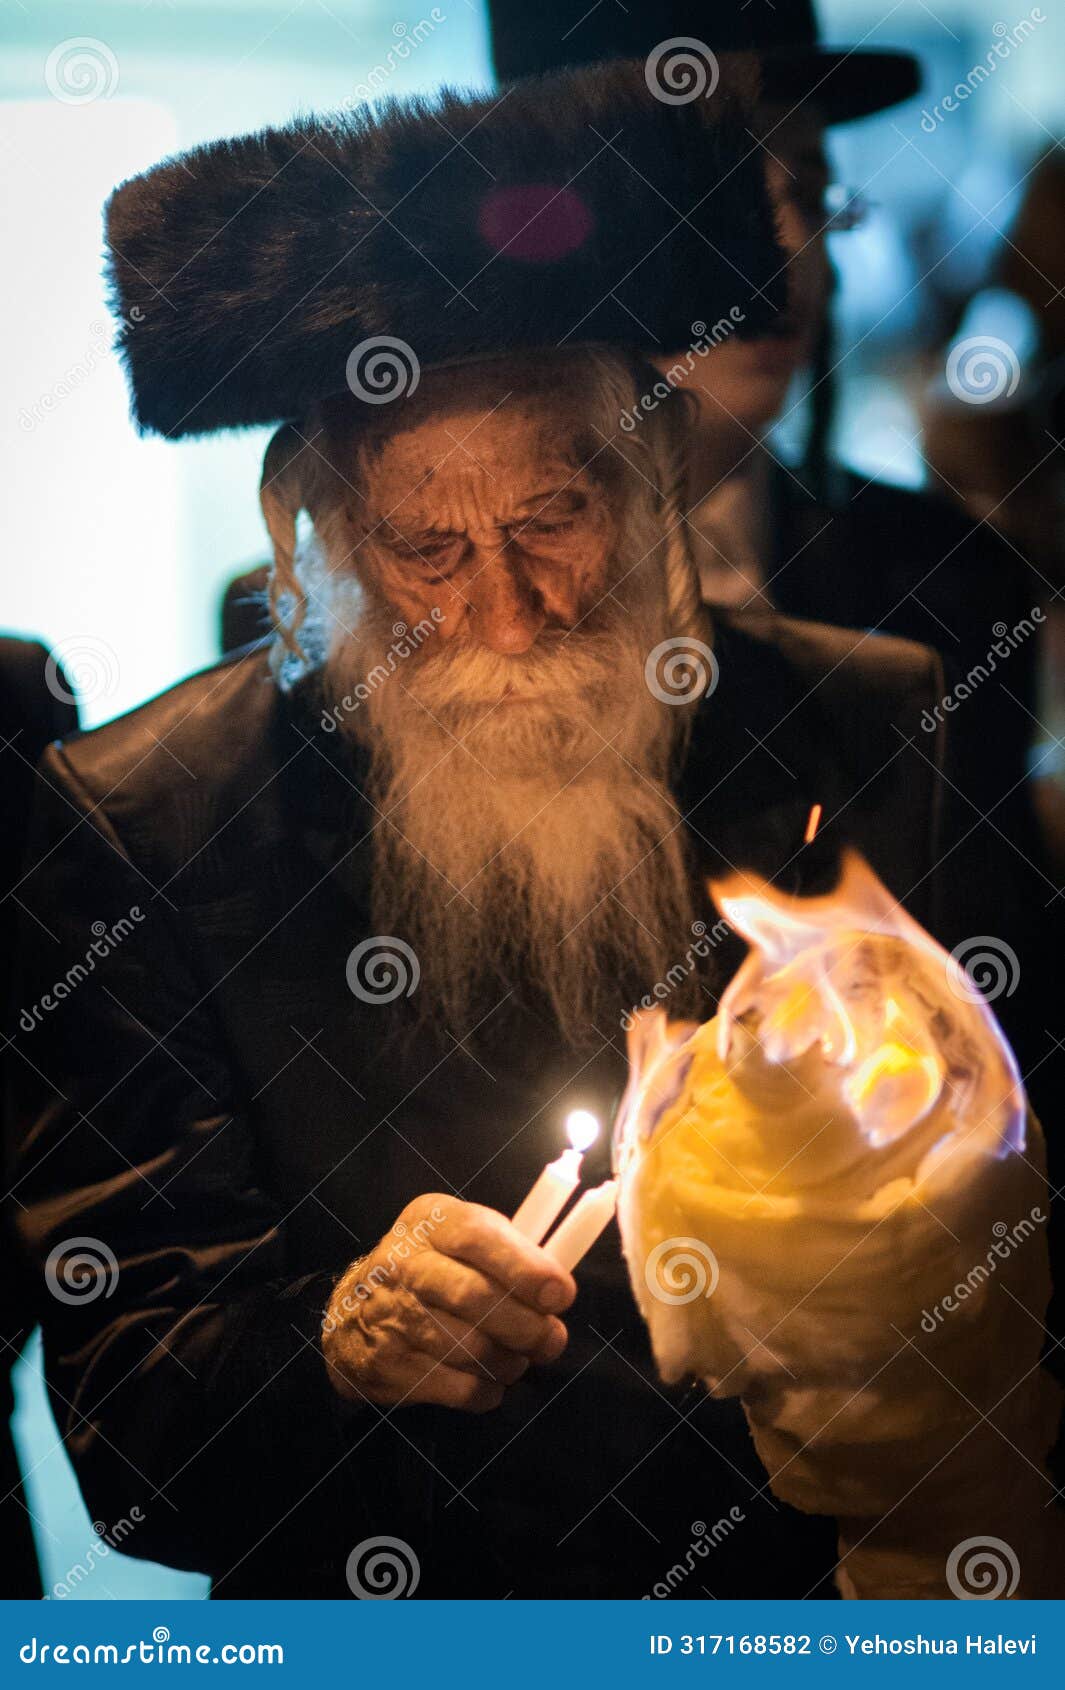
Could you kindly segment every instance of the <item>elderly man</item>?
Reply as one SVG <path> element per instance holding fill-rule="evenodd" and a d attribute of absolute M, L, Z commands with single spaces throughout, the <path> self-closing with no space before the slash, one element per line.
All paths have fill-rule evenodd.
<path fill-rule="evenodd" d="M 261 495 L 274 547 L 272 642 L 191 679 L 122 720 L 50 750 L 41 768 L 16 1045 L 17 1190 L 27 1245 L 46 1270 L 45 1327 L 55 1411 L 95 1518 L 140 1515 L 124 1551 L 211 1572 L 217 1595 L 801 1595 L 828 1587 L 833 1529 L 775 1504 L 733 1406 L 657 1386 L 611 1232 L 571 1276 L 506 1220 L 559 1144 L 562 1118 L 576 1105 L 610 1119 L 625 1075 L 620 1024 L 630 1004 L 667 981 L 673 1011 L 708 1015 L 737 958 L 733 943 L 707 930 L 706 873 L 742 861 L 796 888 L 826 884 L 841 841 L 854 841 L 923 921 L 938 924 L 937 763 L 909 743 L 943 686 L 938 661 L 920 647 L 774 619 L 708 622 L 679 516 L 681 401 L 649 409 L 638 433 L 620 427 L 654 382 L 646 357 L 684 343 L 681 324 L 737 308 L 756 327 L 776 261 L 762 183 L 731 106 L 670 108 L 627 67 L 516 91 L 505 100 L 276 132 L 204 151 L 120 190 L 109 223 L 139 420 L 167 434 L 287 417 L 268 451 Z M 357 353 L 372 337 L 404 373 L 386 403 Z M 73 970 L 103 920 L 110 936 L 90 967 Z M 723 191 L 699 216 L 710 169 Z"/>

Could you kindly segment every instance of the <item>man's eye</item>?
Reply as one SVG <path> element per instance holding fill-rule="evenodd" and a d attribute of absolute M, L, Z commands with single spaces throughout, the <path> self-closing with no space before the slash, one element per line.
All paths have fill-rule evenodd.
<path fill-rule="evenodd" d="M 570 518 L 552 522 L 544 521 L 532 521 L 520 526 L 519 532 L 530 533 L 535 535 L 548 536 L 560 535 L 572 531 L 576 525 L 574 519 Z"/>
<path fill-rule="evenodd" d="M 444 559 L 452 553 L 455 547 L 455 541 L 453 536 L 437 539 L 425 539 L 416 543 L 397 537 L 389 541 L 390 548 L 395 555 L 407 561 L 435 562 Z"/>

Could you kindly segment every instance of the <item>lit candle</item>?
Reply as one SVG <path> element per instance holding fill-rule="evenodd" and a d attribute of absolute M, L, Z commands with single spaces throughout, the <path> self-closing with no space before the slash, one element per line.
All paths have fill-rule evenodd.
<path fill-rule="evenodd" d="M 583 1155 L 599 1134 L 599 1121 L 587 1110 L 578 1109 L 571 1112 L 566 1121 L 566 1130 L 571 1146 L 545 1168 L 512 1218 L 514 1226 L 525 1236 L 536 1243 L 540 1242 L 579 1184 Z"/>
<path fill-rule="evenodd" d="M 571 1270 L 577 1265 L 609 1223 L 615 1212 L 619 1182 L 615 1179 L 609 1179 L 597 1187 L 585 1192 L 571 1211 L 560 1224 L 544 1246 L 545 1250 L 564 1268 Z"/>

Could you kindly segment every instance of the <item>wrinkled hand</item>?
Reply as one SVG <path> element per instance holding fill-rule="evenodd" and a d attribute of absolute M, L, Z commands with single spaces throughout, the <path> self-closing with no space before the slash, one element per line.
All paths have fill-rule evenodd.
<path fill-rule="evenodd" d="M 429 1403 L 475 1412 L 494 1409 L 531 1363 L 547 1363 L 560 1356 L 569 1336 L 557 1314 L 569 1307 L 577 1290 L 572 1276 L 495 1210 L 438 1193 L 414 1198 L 371 1254 L 353 1263 L 334 1289 L 322 1328 L 323 1350 L 334 1387 L 347 1399 L 385 1405 Z"/>

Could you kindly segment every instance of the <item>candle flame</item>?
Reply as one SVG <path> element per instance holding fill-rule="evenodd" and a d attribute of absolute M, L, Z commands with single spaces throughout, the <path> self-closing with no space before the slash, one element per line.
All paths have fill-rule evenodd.
<path fill-rule="evenodd" d="M 565 1124 L 566 1133 L 573 1150 L 582 1153 L 590 1148 L 600 1134 L 600 1123 L 597 1117 L 586 1109 L 575 1109 L 568 1114 Z"/>

